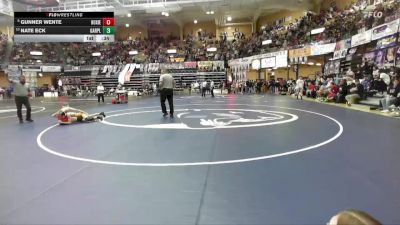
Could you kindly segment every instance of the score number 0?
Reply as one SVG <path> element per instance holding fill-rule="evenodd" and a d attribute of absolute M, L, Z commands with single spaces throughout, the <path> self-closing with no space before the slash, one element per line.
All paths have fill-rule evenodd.
<path fill-rule="evenodd" d="M 103 22 L 102 20 L 103 24 L 103 26 L 114 26 L 114 21 L 115 23 L 114 18 L 103 18 Z"/>

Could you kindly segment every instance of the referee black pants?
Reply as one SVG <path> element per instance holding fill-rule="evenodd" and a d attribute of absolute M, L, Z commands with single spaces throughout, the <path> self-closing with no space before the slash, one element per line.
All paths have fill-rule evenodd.
<path fill-rule="evenodd" d="M 162 89 L 160 92 L 160 99 L 162 111 L 165 114 L 167 114 L 167 110 L 166 108 L 165 101 L 168 100 L 169 105 L 170 109 L 170 113 L 171 115 L 174 114 L 173 97 L 173 89 Z"/>
<path fill-rule="evenodd" d="M 98 95 L 97 93 L 98 101 L 99 103 L 100 101 L 100 97 L 102 100 L 103 103 L 104 101 L 104 94 L 103 93 L 99 93 Z"/>
<path fill-rule="evenodd" d="M 29 102 L 29 98 L 26 96 L 15 96 L 15 101 L 17 109 L 17 115 L 20 121 L 22 121 L 22 105 L 25 105 L 27 111 L 26 114 L 26 120 L 30 120 L 31 118 L 31 107 Z"/>

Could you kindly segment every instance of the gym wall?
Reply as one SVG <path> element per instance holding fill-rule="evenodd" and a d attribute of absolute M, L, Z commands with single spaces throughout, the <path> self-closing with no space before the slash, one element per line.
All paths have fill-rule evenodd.
<path fill-rule="evenodd" d="M 226 32 L 228 33 L 228 37 L 232 37 L 233 39 L 233 34 L 235 31 L 235 29 L 238 29 L 238 31 L 244 33 L 246 37 L 250 37 L 252 34 L 252 28 L 251 24 L 247 24 L 249 25 L 236 25 L 220 27 L 217 27 L 217 38 L 218 40 L 221 32 Z"/>
<path fill-rule="evenodd" d="M 293 22 L 297 19 L 302 17 L 304 15 L 304 11 L 300 10 L 298 11 L 294 11 L 284 10 L 279 12 L 263 16 L 260 17 L 257 22 L 257 31 L 260 31 L 262 26 L 264 26 L 268 24 L 270 25 L 274 23 L 274 21 L 284 18 L 292 17 L 291 18 L 291 20 L 288 20 L 284 22 L 284 25 L 287 25 Z"/>
<path fill-rule="evenodd" d="M 201 29 L 203 32 L 208 33 L 216 34 L 216 25 L 214 21 L 209 21 L 207 22 L 199 22 L 196 24 L 192 23 L 194 22 L 187 23 L 184 25 L 183 30 L 183 34 L 184 36 L 187 35 L 197 36 L 197 32 Z"/>
<path fill-rule="evenodd" d="M 5 74 L 4 71 L 0 71 L 0 87 L 4 88 L 9 86 L 9 82 L 8 79 L 7 79 Z"/>
<path fill-rule="evenodd" d="M 315 66 L 305 65 L 301 64 L 300 66 L 299 64 L 299 77 L 314 77 L 317 72 L 323 73 L 322 72 L 322 66 Z M 275 79 L 279 78 L 286 79 L 287 79 L 287 73 L 288 73 L 286 68 L 280 68 L 276 70 L 274 70 L 275 74 Z M 287 69 L 289 69 L 289 79 L 295 79 L 296 75 L 296 74 L 293 69 L 293 66 Z"/>
<path fill-rule="evenodd" d="M 258 71 L 256 70 L 250 70 L 248 71 L 247 72 L 247 80 L 257 80 L 258 78 Z"/>
<path fill-rule="evenodd" d="M 54 78 L 55 80 L 56 74 L 48 73 L 44 73 L 42 77 L 38 77 L 37 79 L 37 83 L 38 87 L 41 87 L 45 85 L 52 85 L 53 83 Z"/>
<path fill-rule="evenodd" d="M 335 5 L 340 9 L 342 10 L 345 9 L 352 4 L 358 1 L 356 0 L 323 0 L 321 4 L 321 10 L 325 10 L 330 8 L 331 6 Z"/>
<path fill-rule="evenodd" d="M 141 26 L 135 25 L 127 28 L 128 27 L 123 26 L 119 26 L 116 28 L 115 39 L 119 41 L 123 41 L 128 40 L 129 37 L 133 37 L 131 38 L 134 39 L 138 37 L 147 38 L 148 35 L 147 28 Z"/>

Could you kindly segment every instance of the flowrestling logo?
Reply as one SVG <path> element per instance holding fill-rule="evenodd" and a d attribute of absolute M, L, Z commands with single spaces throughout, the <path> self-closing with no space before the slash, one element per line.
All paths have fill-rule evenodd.
<path fill-rule="evenodd" d="M 297 120 L 299 116 L 286 112 L 251 109 L 180 109 L 176 111 L 176 118 L 160 122 L 159 115 L 159 110 L 144 111 L 138 112 L 132 112 L 108 116 L 102 123 L 114 126 L 151 129 L 185 129 L 194 130 L 217 129 L 257 127 L 281 124 L 292 122 Z M 129 120 L 129 124 L 123 123 Z M 130 119 L 125 119 L 127 115 Z"/>

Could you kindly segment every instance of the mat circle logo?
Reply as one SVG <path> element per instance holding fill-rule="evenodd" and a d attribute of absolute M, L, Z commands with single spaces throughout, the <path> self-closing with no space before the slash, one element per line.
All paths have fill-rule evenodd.
<path fill-rule="evenodd" d="M 107 125 L 136 128 L 157 129 L 189 129 L 193 130 L 216 129 L 238 128 L 266 126 L 271 125 L 282 124 L 292 122 L 298 119 L 298 116 L 293 114 L 284 112 L 252 109 L 180 109 L 176 111 L 176 118 L 168 123 L 160 123 L 159 119 L 159 110 L 133 112 L 111 115 L 109 116 L 102 122 Z M 130 124 L 119 123 L 114 120 L 115 117 L 127 116 L 129 115 L 134 115 L 134 122 Z M 154 114 L 154 122 L 150 121 L 146 122 L 146 124 L 141 123 L 140 118 L 141 115 L 150 115 Z"/>
<path fill-rule="evenodd" d="M 220 128 L 230 128 L 258 126 L 263 126 L 268 125 L 272 123 L 284 123 L 293 121 L 299 119 L 296 115 L 285 113 L 273 111 L 258 110 L 238 109 L 226 110 L 228 109 L 217 109 L 205 110 L 195 109 L 180 113 L 177 115 L 183 125 L 184 123 L 187 127 L 195 129 L 198 128 L 211 128 L 215 129 Z"/>

